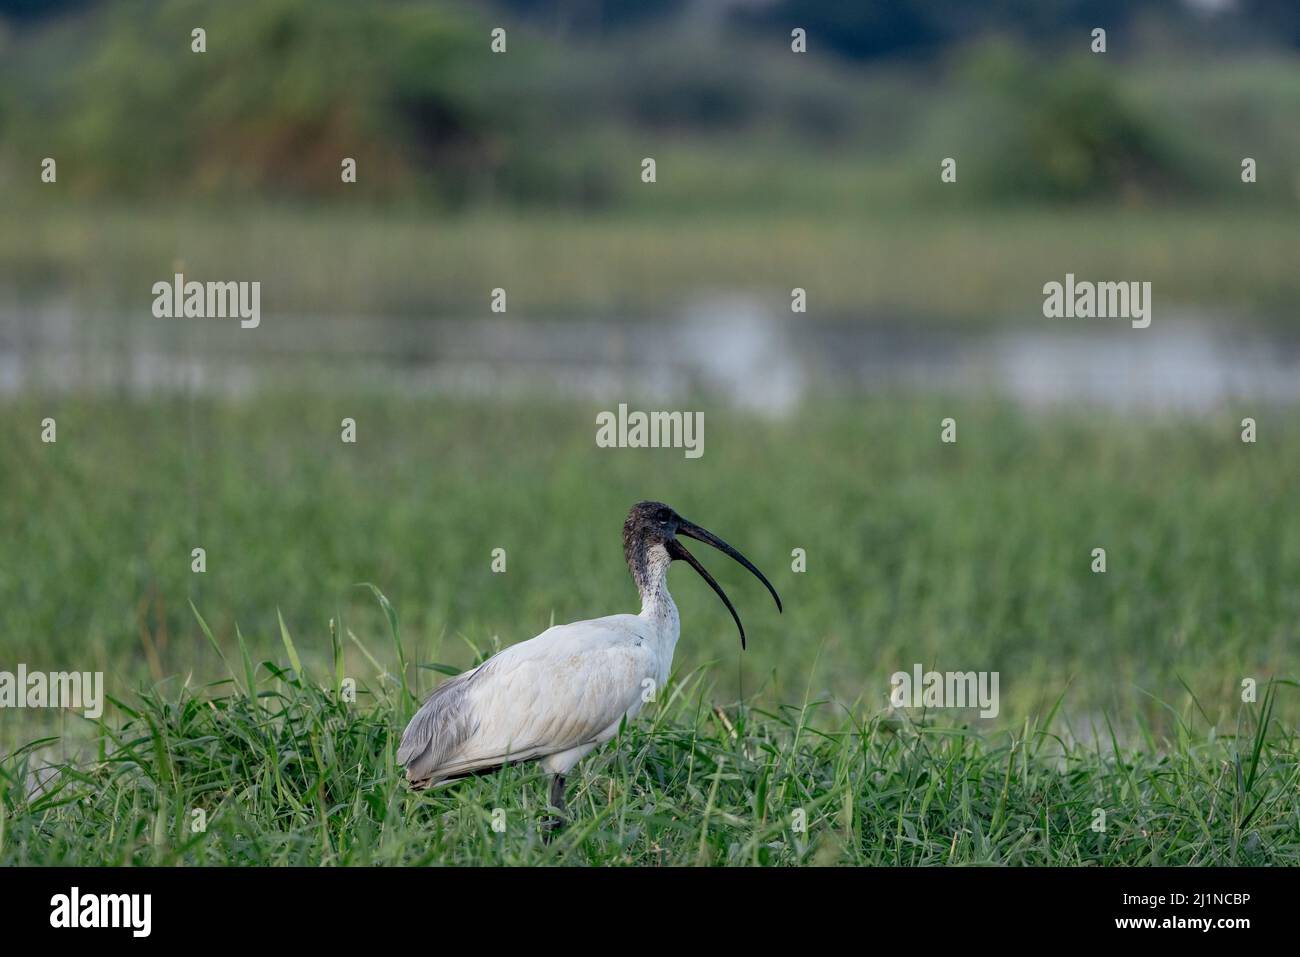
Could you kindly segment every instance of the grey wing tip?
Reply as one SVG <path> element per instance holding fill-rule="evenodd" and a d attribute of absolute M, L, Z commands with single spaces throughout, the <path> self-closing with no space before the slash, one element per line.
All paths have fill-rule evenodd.
<path fill-rule="evenodd" d="M 470 735 L 472 727 L 466 695 L 468 673 L 446 681 L 433 692 L 413 717 L 403 733 L 396 757 L 397 762 L 405 767 L 408 779 L 413 789 L 420 790 L 429 786 L 438 769 L 445 761 Z"/>
<path fill-rule="evenodd" d="M 403 766 L 407 765 L 420 753 L 427 748 L 429 742 L 427 737 L 417 739 L 417 734 L 413 733 L 419 716 L 419 711 L 405 729 L 402 736 L 396 756 L 397 763 Z"/>
<path fill-rule="evenodd" d="M 411 767 L 420 756 L 428 752 L 433 737 L 426 711 L 427 703 L 414 715 L 404 731 L 396 755 L 396 762 L 406 769 L 409 777 L 414 773 Z"/>

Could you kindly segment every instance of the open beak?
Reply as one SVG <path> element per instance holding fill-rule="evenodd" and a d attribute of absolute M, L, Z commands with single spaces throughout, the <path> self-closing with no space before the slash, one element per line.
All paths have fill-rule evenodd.
<path fill-rule="evenodd" d="M 737 550 L 715 535 L 698 525 L 683 521 L 677 529 L 678 533 L 708 544 L 732 558 L 748 570 L 762 582 L 774 598 L 778 611 L 782 611 L 781 601 L 775 589 L 759 569 Z M 701 576 L 721 599 L 730 612 L 738 627 L 743 650 L 747 642 L 742 623 L 734 607 L 721 587 L 699 561 L 674 537 L 667 546 L 670 557 L 687 561 Z"/>

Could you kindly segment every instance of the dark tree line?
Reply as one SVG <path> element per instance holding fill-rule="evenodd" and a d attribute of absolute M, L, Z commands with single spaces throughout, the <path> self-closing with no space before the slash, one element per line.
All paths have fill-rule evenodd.
<path fill-rule="evenodd" d="M 558 35 L 597 35 L 672 24 L 707 9 L 718 10 L 728 25 L 743 32 L 802 26 L 823 45 L 848 59 L 861 60 L 896 56 L 925 57 L 985 33 L 1002 33 L 1035 42 L 1050 41 L 1100 25 L 1120 34 L 1137 20 L 1163 22 L 1211 33 L 1220 28 L 1300 48 L 1300 3 L 1295 0 L 1222 0 L 1228 5 L 1213 17 L 1189 0 L 898 0 L 775 0 L 769 3 L 706 0 L 495 0 L 492 4 L 529 22 L 534 27 Z M 52 19 L 114 0 L 0 0 L 0 16 L 19 23 Z"/>
<path fill-rule="evenodd" d="M 1037 43 L 1058 40 L 1101 26 L 1120 36 L 1135 22 L 1164 22 L 1183 30 L 1198 30 L 1210 35 L 1221 29 L 1300 47 L 1300 4 L 1295 0 L 1226 0 L 1227 6 L 1213 14 L 1187 0 L 908 0 L 777 0 L 771 3 L 735 2 L 725 11 L 728 22 L 739 30 L 803 27 L 821 43 L 846 58 L 858 60 L 902 56 L 926 57 L 982 34 L 1001 33 Z M 694 14 L 701 5 L 719 6 L 724 0 L 498 0 L 497 5 L 528 19 L 533 25 L 560 33 L 597 34 L 668 23 Z"/>

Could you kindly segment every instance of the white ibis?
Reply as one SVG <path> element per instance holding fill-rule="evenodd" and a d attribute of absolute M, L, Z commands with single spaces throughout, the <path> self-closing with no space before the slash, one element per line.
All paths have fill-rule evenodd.
<path fill-rule="evenodd" d="M 658 502 L 641 502 L 631 508 L 623 528 L 625 558 L 643 602 L 639 615 L 623 614 L 553 626 L 535 637 L 505 649 L 477 667 L 445 681 L 427 699 L 405 729 L 397 755 L 414 790 L 466 776 L 495 770 L 508 763 L 538 760 L 551 776 L 550 803 L 564 811 L 564 775 L 586 754 L 615 735 L 624 717 L 632 720 L 642 708 L 647 688 L 661 688 L 669 678 L 673 652 L 681 630 L 678 610 L 667 588 L 667 569 L 676 558 L 687 561 L 717 593 L 737 623 L 743 649 L 746 635 L 736 610 L 718 583 L 676 537 L 682 535 L 710 544 L 740 563 L 766 586 L 781 611 L 780 599 L 770 582 L 747 558 L 720 538 Z"/>

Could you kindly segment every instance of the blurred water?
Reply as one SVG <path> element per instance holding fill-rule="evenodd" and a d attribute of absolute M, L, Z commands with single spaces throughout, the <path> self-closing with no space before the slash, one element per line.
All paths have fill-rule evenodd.
<path fill-rule="evenodd" d="M 1148 329 L 1133 329 L 1123 321 L 1042 319 L 985 329 L 876 317 L 866 321 L 773 313 L 749 298 L 721 296 L 696 301 L 676 315 L 635 320 L 496 316 L 441 318 L 302 316 L 265 313 L 258 328 L 245 330 L 233 319 L 157 319 L 151 316 L 98 315 L 57 300 L 0 304 L 0 395 L 29 391 L 153 393 L 191 392 L 241 396 L 269 387 L 306 381 L 327 388 L 363 383 L 379 388 L 470 397 L 562 396 L 616 402 L 630 397 L 666 403 L 701 391 L 757 412 L 782 414 L 810 395 L 908 389 L 1001 395 L 1030 407 L 1072 403 L 1156 411 L 1205 412 L 1236 400 L 1300 402 L 1300 338 L 1274 328 L 1247 327 L 1222 316 L 1157 317 Z"/>

